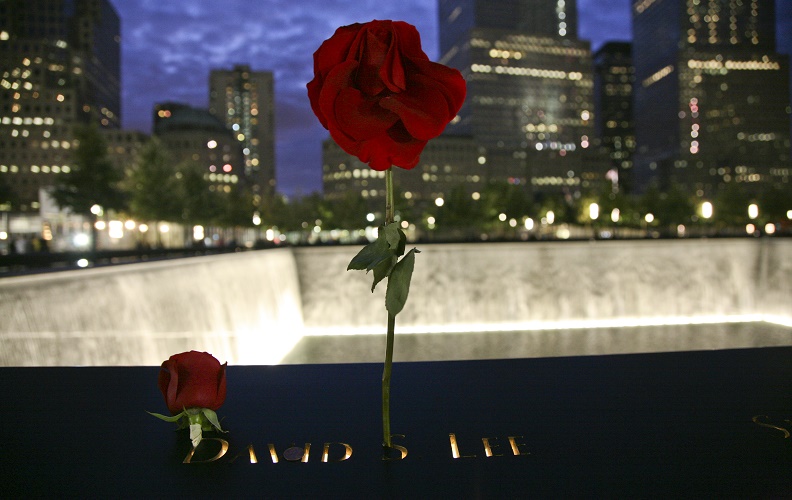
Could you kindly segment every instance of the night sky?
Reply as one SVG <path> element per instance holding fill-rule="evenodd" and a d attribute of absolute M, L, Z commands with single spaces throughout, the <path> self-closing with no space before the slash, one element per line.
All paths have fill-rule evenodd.
<path fill-rule="evenodd" d="M 223 0 L 191 0 L 187 3 L 158 0 L 111 0 L 121 18 L 122 32 L 122 118 L 124 127 L 151 133 L 152 109 L 156 102 L 178 101 L 201 107 L 208 107 L 208 81 L 210 68 L 230 69 L 234 64 L 249 64 L 252 69 L 273 71 L 275 76 L 276 122 L 276 155 L 278 190 L 287 195 L 299 195 L 321 190 L 321 141 L 329 136 L 311 112 L 304 85 L 312 79 L 312 54 L 324 40 L 330 37 L 338 26 L 378 19 L 403 20 L 416 26 L 421 34 L 425 52 L 434 61 L 438 56 L 438 37 L 436 0 L 401 0 L 390 2 L 379 0 Z M 578 0 L 579 38 L 591 41 L 593 51 L 609 40 L 627 40 L 631 39 L 630 0 Z M 792 1 L 777 0 L 779 52 L 792 53 Z"/>

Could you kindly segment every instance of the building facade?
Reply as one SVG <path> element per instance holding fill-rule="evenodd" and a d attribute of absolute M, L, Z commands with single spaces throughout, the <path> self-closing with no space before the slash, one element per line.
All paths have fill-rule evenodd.
<path fill-rule="evenodd" d="M 639 0 L 633 6 L 635 84 L 636 181 L 643 189 L 653 184 L 664 190 L 676 185 L 700 197 L 711 197 L 732 183 L 740 183 L 745 190 L 760 192 L 769 186 L 778 187 L 787 185 L 790 177 L 789 106 L 789 57 L 775 53 L 775 6 L 773 0 L 734 0 L 712 1 L 686 0 Z"/>
<path fill-rule="evenodd" d="M 120 21 L 109 0 L 8 0 L 0 3 L 0 175 L 13 192 L 17 203 L 11 210 L 24 212 L 40 210 L 39 191 L 53 184 L 55 176 L 70 171 L 74 126 L 94 120 L 105 128 L 117 128 L 120 123 Z"/>
<path fill-rule="evenodd" d="M 481 192 L 488 180 L 483 174 L 479 160 L 479 148 L 471 137 L 443 135 L 429 141 L 420 158 L 419 164 L 411 170 L 394 168 L 394 180 L 396 195 L 399 199 L 396 208 L 407 209 L 419 212 L 447 196 L 454 189 L 461 188 L 471 195 Z M 339 200 L 351 193 L 364 199 L 372 212 L 384 211 L 385 199 L 385 171 L 377 171 L 342 150 L 331 138 L 323 142 L 323 193 L 327 200 Z"/>
<path fill-rule="evenodd" d="M 630 192 L 632 187 L 633 162 L 632 157 L 635 150 L 635 138 L 633 118 L 633 100 L 634 67 L 632 61 L 632 48 L 630 43 L 622 42 L 610 42 L 603 45 L 594 55 L 594 113 L 595 134 L 601 148 L 605 150 L 610 159 L 611 171 L 615 173 L 618 186 L 626 192 Z"/>
<path fill-rule="evenodd" d="M 469 135 L 484 149 L 481 166 L 490 180 L 530 186 L 534 192 L 579 189 L 589 183 L 581 168 L 599 169 L 603 178 L 607 165 L 582 159 L 594 139 L 593 77 L 589 42 L 577 39 L 576 5 L 574 0 L 502 0 L 494 2 L 479 0 L 440 0 L 439 7 L 441 62 L 461 71 L 468 84 L 467 99 L 458 116 L 447 128 L 446 133 Z"/>
<path fill-rule="evenodd" d="M 210 183 L 210 190 L 229 193 L 239 185 L 248 186 L 245 171 L 245 162 L 240 141 L 220 120 L 208 111 L 180 103 L 168 102 L 155 105 L 154 112 L 154 133 L 162 142 L 169 152 L 174 163 L 174 169 L 179 165 L 190 165 L 199 170 Z"/>
<path fill-rule="evenodd" d="M 262 196 L 273 196 L 276 186 L 274 137 L 275 133 L 274 112 L 274 81 L 272 72 L 264 71 L 252 71 L 249 66 L 239 65 L 230 70 L 212 70 L 210 74 L 210 112 L 214 115 L 229 129 L 240 144 L 244 155 L 244 174 L 250 182 L 255 196 L 259 203 Z"/>

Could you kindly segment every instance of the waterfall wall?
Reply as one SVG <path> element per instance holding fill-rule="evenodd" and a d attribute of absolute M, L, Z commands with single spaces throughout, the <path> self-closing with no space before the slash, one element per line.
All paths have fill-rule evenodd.
<path fill-rule="evenodd" d="M 0 280 L 0 365 L 157 365 L 171 353 L 192 349 L 206 350 L 233 364 L 278 363 L 304 335 L 384 332 L 384 282 L 371 294 L 371 275 L 345 269 L 357 247 L 324 247 L 272 250 L 64 272 Z M 758 316 L 792 317 L 792 241 L 779 239 L 701 240 L 684 240 L 420 245 L 408 304 L 398 318 L 397 331 L 421 333 L 527 329 L 623 320 L 662 323 L 665 319 Z"/>

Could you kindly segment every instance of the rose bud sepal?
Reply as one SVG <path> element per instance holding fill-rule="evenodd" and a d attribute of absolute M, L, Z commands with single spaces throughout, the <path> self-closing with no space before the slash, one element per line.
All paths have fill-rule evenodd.
<path fill-rule="evenodd" d="M 216 430 L 222 432 L 228 432 L 223 430 L 217 416 L 216 412 L 208 408 L 189 408 L 174 416 L 167 416 L 151 412 L 146 412 L 151 415 L 167 422 L 175 422 L 179 424 L 177 430 L 183 429 L 189 427 L 190 438 L 194 448 L 196 448 L 202 439 L 202 432 Z"/>

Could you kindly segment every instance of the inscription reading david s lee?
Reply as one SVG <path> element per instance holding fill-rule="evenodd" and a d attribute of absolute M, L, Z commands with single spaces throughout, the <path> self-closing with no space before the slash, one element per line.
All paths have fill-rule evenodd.
<path fill-rule="evenodd" d="M 348 461 L 353 455 L 354 449 L 350 444 L 342 442 L 325 442 L 321 448 L 321 453 L 313 452 L 311 443 L 306 443 L 302 446 L 292 446 L 279 452 L 274 444 L 268 443 L 265 454 L 266 458 L 260 458 L 252 444 L 248 445 L 245 450 L 232 456 L 228 454 L 230 447 L 229 442 L 221 438 L 204 438 L 197 448 L 191 449 L 182 463 L 207 463 L 221 461 L 232 463 L 238 460 L 256 464 L 262 461 L 274 464 L 285 462 L 307 463 L 311 460 L 318 460 L 322 463 Z M 496 437 L 481 437 L 481 449 L 474 454 L 469 449 L 467 454 L 462 454 L 456 434 L 448 434 L 450 457 L 455 460 L 511 456 L 515 457 L 530 455 L 522 436 L 508 436 L 504 439 Z M 406 459 L 408 455 L 408 449 L 401 444 L 394 444 L 390 447 L 383 446 L 382 461 L 398 461 Z M 405 439 L 405 435 L 392 435 L 393 440 Z"/>

